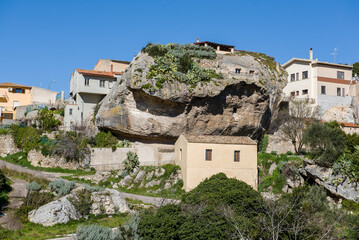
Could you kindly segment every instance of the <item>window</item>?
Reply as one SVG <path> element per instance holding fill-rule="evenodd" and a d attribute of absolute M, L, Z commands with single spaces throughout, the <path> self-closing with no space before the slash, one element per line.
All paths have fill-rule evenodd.
<path fill-rule="evenodd" d="M 249 73 L 251 75 L 255 74 L 254 73 L 254 70 L 250 70 Z"/>
<path fill-rule="evenodd" d="M 338 71 L 337 72 L 337 79 L 344 79 L 344 72 Z"/>
<path fill-rule="evenodd" d="M 18 105 L 19 107 L 19 101 L 13 101 L 13 108 L 17 107 Z"/>
<path fill-rule="evenodd" d="M 295 74 L 291 74 L 291 82 L 294 82 L 295 80 Z"/>
<path fill-rule="evenodd" d="M 341 88 L 337 88 L 337 96 L 341 96 Z"/>
<path fill-rule="evenodd" d="M 72 115 L 73 113 L 73 109 L 71 107 L 69 110 L 69 115 Z"/>
<path fill-rule="evenodd" d="M 299 96 L 299 91 L 296 91 L 296 96 Z"/>
<path fill-rule="evenodd" d="M 205 154 L 205 160 L 207 161 L 211 161 L 212 159 L 212 149 L 206 149 Z"/>
<path fill-rule="evenodd" d="M 234 150 L 234 162 L 239 162 L 240 160 L 240 151 L 236 150 L 235 152 Z"/>
<path fill-rule="evenodd" d="M 235 73 L 240 74 L 241 69 L 237 68 L 235 69 Z"/>
<path fill-rule="evenodd" d="M 85 78 L 85 86 L 89 86 L 89 79 L 87 78 Z"/>
<path fill-rule="evenodd" d="M 321 94 L 324 95 L 326 94 L 326 86 L 321 86 Z"/>
<path fill-rule="evenodd" d="M 295 97 L 295 92 L 291 92 L 291 97 Z"/>
<path fill-rule="evenodd" d="M 345 97 L 345 88 L 342 88 L 342 96 Z"/>
<path fill-rule="evenodd" d="M 299 78 L 299 73 L 296 73 L 296 79 L 298 82 Z"/>
<path fill-rule="evenodd" d="M 25 93 L 25 89 L 17 88 L 15 89 L 15 93 Z"/>
<path fill-rule="evenodd" d="M 303 71 L 302 74 L 302 79 L 307 79 L 308 77 L 308 71 Z"/>
<path fill-rule="evenodd" d="M 105 87 L 105 80 L 100 80 L 100 87 Z"/>
<path fill-rule="evenodd" d="M 302 89 L 302 95 L 307 95 L 308 93 L 308 89 L 304 89 L 303 91 Z"/>

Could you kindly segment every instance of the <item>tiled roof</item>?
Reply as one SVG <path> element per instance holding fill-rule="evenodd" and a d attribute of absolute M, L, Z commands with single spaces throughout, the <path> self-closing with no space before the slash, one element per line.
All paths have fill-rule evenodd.
<path fill-rule="evenodd" d="M 17 87 L 26 88 L 30 88 L 30 89 L 33 87 L 18 84 L 7 82 L 3 82 L 5 83 L 0 83 L 0 87 Z"/>
<path fill-rule="evenodd" d="M 188 142 L 193 143 L 201 143 L 220 144 L 236 144 L 251 145 L 255 145 L 258 143 L 257 142 L 248 137 L 240 136 L 222 136 L 206 135 L 202 135 L 198 136 L 194 135 L 190 135 L 184 134 L 184 136 L 187 140 Z"/>
<path fill-rule="evenodd" d="M 84 75 L 89 76 L 93 76 L 106 77 L 115 78 L 114 75 L 114 73 L 102 71 L 88 70 L 78 69 L 74 69 L 77 71 L 81 74 Z M 118 74 L 120 73 L 115 73 Z"/>
<path fill-rule="evenodd" d="M 341 126 L 343 123 L 344 127 L 348 127 L 359 128 L 359 125 L 354 124 L 352 123 L 338 122 Z"/>

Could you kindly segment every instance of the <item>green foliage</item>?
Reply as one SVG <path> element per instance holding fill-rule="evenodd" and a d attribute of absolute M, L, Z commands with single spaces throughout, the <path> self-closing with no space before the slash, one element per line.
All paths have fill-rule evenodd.
<path fill-rule="evenodd" d="M 120 142 L 120 143 L 116 145 L 116 147 L 123 148 L 130 148 L 132 145 L 130 141 L 126 139 Z"/>
<path fill-rule="evenodd" d="M 10 129 L 8 128 L 1 128 L 0 131 L 0 135 L 3 134 L 5 135 L 6 134 L 10 133 Z"/>
<path fill-rule="evenodd" d="M 85 190 L 91 193 L 95 192 L 99 192 L 104 190 L 104 188 L 97 186 L 92 186 L 85 184 L 84 186 Z"/>
<path fill-rule="evenodd" d="M 99 104 L 96 104 L 93 110 L 93 115 L 92 122 L 95 122 L 96 121 L 96 117 L 99 110 L 101 106 L 101 104 L 97 103 Z"/>
<path fill-rule="evenodd" d="M 23 127 L 16 125 L 12 125 L 11 128 L 11 132 L 15 143 L 17 147 L 21 149 L 27 153 L 28 152 L 32 149 L 38 148 L 39 143 L 40 139 L 40 136 L 35 128 L 31 127 Z"/>
<path fill-rule="evenodd" d="M 269 142 L 269 138 L 267 134 L 264 134 L 260 141 L 259 145 L 258 146 L 258 150 L 261 152 L 266 152 Z"/>
<path fill-rule="evenodd" d="M 94 147 L 104 148 L 108 148 L 114 146 L 118 143 L 118 139 L 111 134 L 111 132 L 106 132 L 108 133 L 102 132 L 98 132 L 100 133 L 97 133 L 94 140 L 95 140 L 95 144 Z"/>
<path fill-rule="evenodd" d="M 1 169 L 0 170 L 0 212 L 8 203 L 8 194 L 12 189 L 10 185 L 9 179 L 7 179 Z"/>
<path fill-rule="evenodd" d="M 121 240 L 123 239 L 119 231 L 115 230 L 116 231 L 112 231 L 112 229 L 107 227 L 103 227 L 96 224 L 91 224 L 93 225 L 86 225 L 88 226 L 83 225 L 79 225 L 76 232 L 76 239 L 79 240 Z"/>
<path fill-rule="evenodd" d="M 72 189 L 76 188 L 76 184 L 74 182 L 70 181 L 66 181 L 66 182 L 62 180 L 56 180 L 52 182 L 50 182 L 48 186 L 51 191 L 54 192 L 60 196 L 64 196 L 70 193 Z"/>
<path fill-rule="evenodd" d="M 34 181 L 32 182 L 26 186 L 26 189 L 30 191 L 31 192 L 36 191 L 36 192 L 41 190 L 41 185 Z"/>
<path fill-rule="evenodd" d="M 138 167 L 140 162 L 139 163 L 138 156 L 136 153 L 130 151 L 128 152 L 127 153 L 127 159 L 123 161 L 124 167 L 127 173 L 132 173 L 134 169 Z"/>
<path fill-rule="evenodd" d="M 74 195 L 73 197 L 68 197 L 68 199 L 72 204 L 80 215 L 83 217 L 85 217 L 89 215 L 93 201 L 91 199 L 91 192 L 87 190 L 85 189 L 77 191 Z"/>
<path fill-rule="evenodd" d="M 59 125 L 61 125 L 61 121 L 58 119 L 56 119 L 54 112 L 46 108 L 44 109 L 39 110 L 37 118 L 37 120 L 39 124 L 39 128 L 44 131 L 53 131 L 58 129 Z"/>
<path fill-rule="evenodd" d="M 150 66 L 149 72 L 146 77 L 149 79 L 156 79 L 156 88 L 161 89 L 165 81 L 173 81 L 173 80 L 185 83 L 193 88 L 200 82 L 208 82 L 213 78 L 221 79 L 224 76 L 216 73 L 213 69 L 204 69 L 199 67 L 198 63 L 192 60 L 192 58 L 204 58 L 213 59 L 217 57 L 214 49 L 210 47 L 206 47 L 189 44 L 182 45 L 176 44 L 160 45 L 162 44 L 148 44 L 142 51 L 147 53 L 154 58 L 154 64 Z M 150 84 L 146 84 L 141 87 L 147 89 L 154 87 Z"/>
<path fill-rule="evenodd" d="M 326 167 L 332 167 L 334 162 L 343 152 L 345 148 L 345 134 L 339 127 L 334 125 L 317 123 L 313 123 L 306 129 L 303 135 L 303 140 L 306 145 L 309 146 L 311 155 L 315 160 L 318 165 Z"/>
<path fill-rule="evenodd" d="M 136 212 L 123 226 L 119 226 L 119 231 L 121 232 L 123 240 L 140 240 L 141 238 L 139 234 L 139 228 L 140 216 L 138 212 Z"/>
<path fill-rule="evenodd" d="M 51 154 L 53 154 L 64 157 L 67 161 L 77 161 L 77 162 L 82 160 L 90 154 L 90 151 L 87 145 L 88 141 L 85 135 L 82 133 L 67 131 L 69 132 L 61 132 L 57 134 L 55 138 L 57 142 L 55 146 L 54 145 L 51 151 Z"/>
<path fill-rule="evenodd" d="M 352 73 L 354 77 L 356 73 L 359 77 L 359 62 L 357 62 L 353 64 L 353 66 Z"/>
<path fill-rule="evenodd" d="M 355 202 L 351 200 L 345 199 L 344 200 L 343 198 L 342 203 L 343 208 L 349 211 L 356 212 L 354 213 L 359 213 L 359 203 Z"/>
<path fill-rule="evenodd" d="M 355 182 L 359 181 L 359 149 L 357 145 L 357 150 L 353 153 L 352 154 L 349 150 L 345 150 L 344 152 L 337 160 L 333 165 L 333 174 L 335 175 L 339 175 L 337 174 L 342 173 L 344 177 L 349 179 L 349 182 Z M 344 178 L 343 181 L 345 180 Z"/>

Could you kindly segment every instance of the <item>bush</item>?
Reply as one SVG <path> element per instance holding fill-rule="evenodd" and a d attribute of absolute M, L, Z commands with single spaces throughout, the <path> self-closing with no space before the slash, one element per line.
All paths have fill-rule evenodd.
<path fill-rule="evenodd" d="M 93 201 L 91 199 L 91 192 L 85 189 L 83 190 L 77 191 L 74 197 L 69 197 L 68 199 L 72 204 L 80 215 L 83 217 L 85 217 L 89 215 Z"/>
<path fill-rule="evenodd" d="M 334 162 L 343 152 L 345 148 L 345 134 L 339 127 L 333 126 L 329 124 L 313 123 L 306 129 L 303 135 L 303 139 L 304 143 L 310 147 L 310 153 L 313 157 L 318 165 L 325 167 L 332 167 Z"/>
<path fill-rule="evenodd" d="M 123 239 L 119 231 L 112 231 L 112 229 L 107 227 L 103 227 L 96 224 L 92 224 L 87 226 L 83 225 L 78 226 L 76 233 L 77 240 L 119 240 Z"/>
<path fill-rule="evenodd" d="M 95 137 L 95 147 L 106 148 L 108 148 L 114 146 L 118 143 L 118 139 L 111 134 L 111 132 L 106 132 L 108 133 L 103 132 L 99 132 Z"/>
<path fill-rule="evenodd" d="M 81 133 L 73 132 L 61 132 L 60 134 L 56 135 L 56 139 L 57 143 L 56 144 L 52 149 L 51 153 L 54 154 L 64 157 L 67 161 L 76 161 L 78 162 L 82 160 L 87 157 L 90 153 L 90 151 L 87 145 L 87 139 L 85 135 Z"/>
<path fill-rule="evenodd" d="M 50 182 L 48 186 L 51 191 L 54 192 L 60 196 L 64 196 L 70 193 L 72 189 L 76 188 L 76 184 L 74 182 L 70 181 L 64 182 L 66 181 L 60 180 L 56 180 L 52 182 Z"/>
<path fill-rule="evenodd" d="M 97 186 L 92 186 L 85 184 L 87 185 L 84 185 L 85 190 L 91 193 L 95 192 L 99 192 L 104 190 L 104 188 Z"/>
<path fill-rule="evenodd" d="M 26 190 L 27 189 L 31 192 L 36 191 L 36 192 L 41 190 L 41 185 L 40 185 L 36 182 L 34 181 L 32 182 L 26 186 Z"/>
<path fill-rule="evenodd" d="M 42 130 L 47 131 L 52 131 L 57 130 L 59 125 L 61 125 L 61 121 L 58 119 L 56 119 L 54 112 L 45 108 L 46 109 L 41 109 L 38 113 L 37 120 L 39 124 L 39 128 Z"/>
<path fill-rule="evenodd" d="M 17 125 L 12 125 L 11 127 L 11 131 L 14 141 L 17 146 L 17 147 L 21 149 L 27 153 L 32 149 L 35 149 L 39 147 L 40 136 L 35 128 L 31 127 L 21 127 Z"/>
<path fill-rule="evenodd" d="M 12 188 L 9 181 L 5 176 L 1 170 L 0 168 L 0 212 L 8 203 L 8 194 L 12 189 Z"/>
<path fill-rule="evenodd" d="M 258 150 L 261 152 L 266 152 L 269 142 L 269 136 L 266 134 L 265 133 L 262 137 L 258 146 Z"/>
<path fill-rule="evenodd" d="M 132 173 L 134 169 L 138 167 L 140 163 L 138 159 L 138 155 L 135 153 L 130 151 L 128 152 L 127 153 L 127 159 L 123 161 L 124 167 L 127 172 L 128 173 Z"/>
<path fill-rule="evenodd" d="M 118 144 L 116 146 L 120 148 L 130 148 L 132 145 L 130 141 L 126 139 L 122 141 Z"/>

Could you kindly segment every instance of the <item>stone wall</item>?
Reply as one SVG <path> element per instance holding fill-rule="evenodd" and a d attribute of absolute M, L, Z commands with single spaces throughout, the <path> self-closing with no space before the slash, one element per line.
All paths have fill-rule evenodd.
<path fill-rule="evenodd" d="M 28 161 L 30 161 L 33 166 L 47 167 L 52 168 L 59 167 L 69 169 L 76 169 L 80 167 L 80 164 L 75 162 L 69 162 L 65 159 L 61 157 L 57 156 L 45 157 L 47 156 L 42 155 L 41 151 L 38 151 L 34 149 L 28 153 Z"/>
<path fill-rule="evenodd" d="M 8 154 L 13 154 L 19 151 L 20 151 L 16 146 L 14 142 L 13 138 L 11 134 L 0 134 L 0 156 L 5 156 Z"/>
<path fill-rule="evenodd" d="M 153 146 L 149 144 L 136 143 L 130 148 L 118 148 L 114 151 L 110 148 L 91 148 L 91 161 L 90 166 L 95 168 L 96 170 L 100 170 L 104 171 L 114 169 L 118 169 L 122 168 L 122 161 L 127 159 L 127 153 L 130 151 L 134 152 L 139 156 L 140 166 L 161 166 L 170 163 L 174 164 L 174 152 L 172 151 L 161 152 L 161 148 L 157 146 Z"/>

